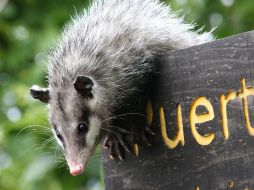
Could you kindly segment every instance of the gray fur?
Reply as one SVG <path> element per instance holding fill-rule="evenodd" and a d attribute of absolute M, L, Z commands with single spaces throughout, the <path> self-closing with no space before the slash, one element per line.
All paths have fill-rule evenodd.
<path fill-rule="evenodd" d="M 213 40 L 210 33 L 199 34 L 198 32 L 193 31 L 193 26 L 186 23 L 173 12 L 170 7 L 156 0 L 96 0 L 91 5 L 89 9 L 78 15 L 64 29 L 61 36 L 56 43 L 49 56 L 48 71 L 48 79 L 50 95 L 49 108 L 49 115 L 51 122 L 57 126 L 60 132 L 68 142 L 67 154 L 78 154 L 81 163 L 83 158 L 88 156 L 83 154 L 90 154 L 94 148 L 97 141 L 94 141 L 89 149 L 86 147 L 87 141 L 83 144 L 86 148 L 80 146 L 82 140 L 77 140 L 77 136 L 75 130 L 80 121 L 82 114 L 81 110 L 85 110 L 89 113 L 89 117 L 86 122 L 92 117 L 95 117 L 94 122 L 101 126 L 92 126 L 89 123 L 90 130 L 94 128 L 106 127 L 110 124 L 102 121 L 110 117 L 116 108 L 120 106 L 124 98 L 131 96 L 146 82 L 146 76 L 153 71 L 154 66 L 151 62 L 159 55 L 172 50 L 184 48 L 204 43 Z M 79 75 L 90 76 L 95 84 L 92 90 L 94 98 L 85 98 L 76 92 L 72 84 L 75 79 Z M 98 138 L 98 132 L 92 133 L 97 135 L 91 138 Z"/>

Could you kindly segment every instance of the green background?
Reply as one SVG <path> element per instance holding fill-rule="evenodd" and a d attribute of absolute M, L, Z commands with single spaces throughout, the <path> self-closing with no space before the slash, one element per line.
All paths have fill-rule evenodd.
<path fill-rule="evenodd" d="M 0 0 L 0 190 L 83 190 L 96 190 L 103 189 L 102 171 L 101 164 L 100 153 L 99 149 L 94 157 L 90 162 L 88 167 L 83 175 L 76 177 L 71 177 L 69 173 L 61 152 L 57 147 L 55 142 L 51 138 L 50 127 L 47 121 L 47 110 L 46 106 L 32 99 L 29 95 L 29 89 L 32 84 L 38 84 L 46 87 L 45 77 L 46 75 L 46 55 L 49 48 L 60 33 L 61 29 L 75 12 L 79 12 L 88 5 L 88 1 L 83 0 Z M 178 11 L 180 15 L 185 15 L 185 20 L 189 22 L 195 21 L 198 28 L 202 26 L 207 31 L 216 26 L 217 28 L 214 32 L 215 38 L 221 38 L 254 29 L 254 0 L 168 0 L 167 3 L 171 3 L 173 10 Z"/>

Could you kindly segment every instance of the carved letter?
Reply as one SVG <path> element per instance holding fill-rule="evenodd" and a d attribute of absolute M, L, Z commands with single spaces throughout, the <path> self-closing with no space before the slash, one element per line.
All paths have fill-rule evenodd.
<path fill-rule="evenodd" d="M 228 123 L 227 114 L 227 105 L 230 100 L 234 100 L 237 96 L 236 97 L 236 92 L 230 92 L 225 96 L 226 95 L 221 95 L 220 98 L 220 107 L 222 122 L 222 126 L 224 138 L 227 140 L 229 137 Z"/>
<path fill-rule="evenodd" d="M 245 121 L 247 127 L 248 133 L 252 136 L 254 136 L 254 129 L 251 125 L 249 115 L 248 107 L 247 96 L 254 95 L 254 88 L 246 88 L 245 78 L 244 80 L 242 77 L 241 81 L 242 85 L 242 91 L 238 93 L 238 97 L 241 98 L 242 98 L 243 108 L 244 113 Z"/>
<path fill-rule="evenodd" d="M 181 106 L 179 103 L 177 106 L 177 120 L 178 132 L 175 138 L 172 140 L 168 138 L 166 130 L 166 125 L 164 112 L 163 107 L 160 107 L 160 120 L 161 132 L 163 139 L 167 146 L 171 149 L 175 148 L 180 142 L 183 147 L 185 142 L 184 137 L 183 126 L 182 119 L 182 115 Z"/>
<path fill-rule="evenodd" d="M 147 118 L 147 122 L 148 126 L 151 126 L 153 119 L 153 111 L 151 101 L 149 100 L 147 104 L 146 110 Z"/>
<path fill-rule="evenodd" d="M 204 97 L 199 97 L 192 103 L 190 111 L 190 123 L 191 131 L 193 135 L 197 142 L 201 145 L 209 145 L 213 140 L 215 136 L 214 133 L 211 133 L 203 136 L 198 133 L 196 129 L 196 124 L 201 123 L 203 123 L 212 120 L 214 117 L 214 111 L 212 106 L 209 100 L 208 100 Z M 208 111 L 207 113 L 196 115 L 196 110 L 198 106 L 202 106 L 201 105 L 206 107 Z"/>

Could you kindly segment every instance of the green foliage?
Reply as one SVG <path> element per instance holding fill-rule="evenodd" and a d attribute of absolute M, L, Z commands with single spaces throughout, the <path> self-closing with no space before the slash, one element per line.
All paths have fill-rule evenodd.
<path fill-rule="evenodd" d="M 0 13 L 0 85 L 1 83 L 0 96 L 1 106 L 0 115 L 0 190 L 31 190 L 52 189 L 56 190 L 85 189 L 102 189 L 101 171 L 99 151 L 88 167 L 84 175 L 77 177 L 71 177 L 66 166 L 62 155 L 53 141 L 49 141 L 51 136 L 50 127 L 47 121 L 47 113 L 46 106 L 33 100 L 29 94 L 29 89 L 32 84 L 40 84 L 45 86 L 46 64 L 45 65 L 47 51 L 50 46 L 57 37 L 66 21 L 70 19 L 70 15 L 74 15 L 76 11 L 80 12 L 86 6 L 87 1 L 59 1 L 42 0 L 38 1 L 28 0 L 21 1 L 18 0 L 14 1 L 9 1 Z"/>
<path fill-rule="evenodd" d="M 254 1 L 250 0 L 243 0 L 245 1 L 237 0 L 165 0 L 165 2 L 170 3 L 174 11 L 175 10 L 180 10 L 180 14 L 185 15 L 185 20 L 189 22 L 193 22 L 197 23 L 197 28 L 202 27 L 200 26 L 205 26 L 204 30 L 208 31 L 215 27 L 217 28 L 214 32 L 216 38 L 218 39 L 229 36 L 252 30 L 254 29 L 254 24 L 253 20 L 254 16 L 254 11 L 253 9 L 254 5 Z"/>
<path fill-rule="evenodd" d="M 47 121 L 47 113 L 46 106 L 33 100 L 29 95 L 29 89 L 32 84 L 39 84 L 46 87 L 45 77 L 46 73 L 46 58 L 47 50 L 57 37 L 65 23 L 70 19 L 70 15 L 75 15 L 75 12 L 81 12 L 83 8 L 87 6 L 88 0 L 63 1 L 57 0 L 10 0 L 1 0 L 0 6 L 0 106 L 0 190 L 33 190 L 50 189 L 54 190 L 87 189 L 103 189 L 100 155 L 99 151 L 91 162 L 84 175 L 75 178 L 70 176 L 67 169 L 62 156 L 55 143 L 51 141 L 50 126 Z M 216 26 L 215 37 L 220 38 L 250 30 L 254 28 L 254 21 L 253 0 L 223 0 L 219 1 L 203 0 L 167 0 L 166 3 L 171 3 L 173 10 L 181 10 L 180 15 L 186 15 L 186 21 L 191 22 L 196 20 L 197 26 L 206 26 L 204 30 L 209 30 Z"/>

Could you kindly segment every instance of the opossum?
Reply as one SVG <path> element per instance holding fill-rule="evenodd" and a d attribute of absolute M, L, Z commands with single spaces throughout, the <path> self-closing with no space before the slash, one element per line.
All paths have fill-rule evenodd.
<path fill-rule="evenodd" d="M 121 116 L 134 115 L 141 112 L 131 112 L 132 99 L 147 100 L 142 98 L 145 94 L 150 78 L 157 70 L 156 60 L 163 53 L 204 43 L 212 40 L 211 32 L 203 33 L 194 30 L 194 26 L 184 22 L 183 18 L 174 13 L 169 6 L 156 0 L 95 0 L 88 9 L 75 16 L 70 23 L 66 25 L 61 35 L 49 52 L 48 59 L 48 88 L 42 88 L 34 85 L 30 90 L 32 97 L 49 104 L 49 118 L 55 138 L 63 150 L 72 175 L 77 175 L 82 173 L 89 159 L 94 152 L 95 148 L 103 138 L 106 138 L 104 146 L 110 149 L 111 158 L 123 159 L 123 149 L 129 151 L 128 141 L 123 137 L 136 130 L 128 130 L 121 119 Z M 154 134 L 149 128 L 144 127 L 145 131 Z M 142 133 L 143 142 L 148 140 Z"/>

